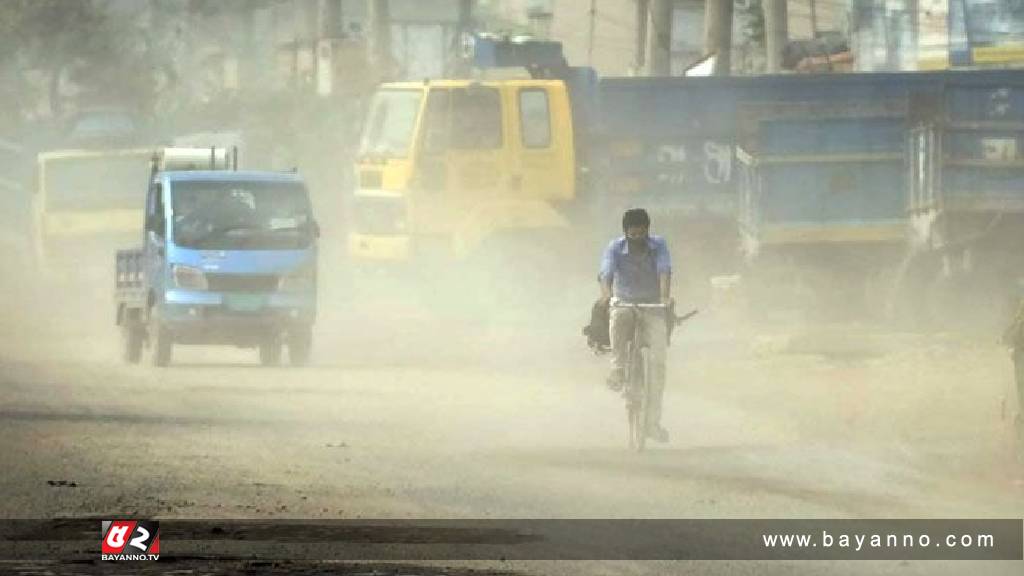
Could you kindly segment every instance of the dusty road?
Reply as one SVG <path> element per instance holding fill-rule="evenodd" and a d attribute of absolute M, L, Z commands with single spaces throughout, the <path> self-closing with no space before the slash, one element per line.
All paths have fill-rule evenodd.
<path fill-rule="evenodd" d="M 1012 462 L 1009 415 L 1014 410 L 1009 359 L 996 345 L 945 335 L 896 334 L 860 326 L 742 330 L 709 312 L 688 326 L 671 348 L 665 422 L 673 442 L 640 455 L 627 452 L 622 402 L 600 385 L 606 362 L 588 354 L 578 334 L 586 305 L 527 314 L 474 315 L 426 312 L 421 303 L 346 301 L 327 291 L 313 365 L 303 369 L 258 367 L 254 351 L 182 348 L 169 370 L 120 365 L 115 334 L 100 306 L 39 321 L 40 293 L 21 285 L 4 288 L 20 304 L 3 310 L 0 350 L 0 517 L 37 518 L 117 515 L 156 518 L 586 518 L 1023 517 L 1022 470 Z M 1021 563 L 862 562 L 858 563 L 527 562 L 500 564 L 502 569 L 534 573 L 627 574 L 651 573 L 1020 574 Z"/>

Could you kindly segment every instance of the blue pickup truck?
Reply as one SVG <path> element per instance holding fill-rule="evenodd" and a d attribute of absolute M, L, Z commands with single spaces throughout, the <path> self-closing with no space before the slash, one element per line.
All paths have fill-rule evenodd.
<path fill-rule="evenodd" d="M 138 364 L 145 348 L 150 350 L 154 366 L 168 366 L 175 344 L 219 344 L 258 349 L 262 365 L 279 365 L 285 345 L 292 365 L 304 365 L 310 356 L 317 305 L 317 242 L 319 234 L 304 181 L 295 173 L 226 170 L 215 148 L 209 155 L 210 169 L 172 170 L 173 149 L 154 159 L 154 168 L 146 199 L 142 248 L 116 252 L 116 321 L 122 330 L 125 361 Z"/>

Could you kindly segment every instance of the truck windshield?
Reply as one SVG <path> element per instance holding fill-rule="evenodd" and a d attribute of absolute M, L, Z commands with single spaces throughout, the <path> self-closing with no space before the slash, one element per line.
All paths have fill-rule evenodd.
<path fill-rule="evenodd" d="M 301 249 L 310 246 L 314 236 L 314 229 L 307 192 L 303 184 L 283 182 L 208 181 L 174 182 L 171 188 L 174 242 L 181 247 L 205 249 Z"/>
<path fill-rule="evenodd" d="M 383 90 L 375 95 L 364 131 L 359 152 L 360 156 L 374 156 L 399 158 L 407 156 L 411 144 L 422 97 L 422 92 L 413 90 Z"/>
<path fill-rule="evenodd" d="M 483 150 L 500 148 L 502 144 L 501 103 L 498 89 L 476 86 L 469 88 L 464 88 L 432 90 L 428 98 L 424 123 L 424 149 L 427 154 L 441 153 L 448 149 L 459 150 Z"/>
<path fill-rule="evenodd" d="M 97 156 L 49 158 L 40 164 L 40 182 L 45 185 L 45 210 L 50 212 L 124 209 L 138 209 L 145 197 L 146 184 L 150 175 L 148 155 L 133 156 Z"/>

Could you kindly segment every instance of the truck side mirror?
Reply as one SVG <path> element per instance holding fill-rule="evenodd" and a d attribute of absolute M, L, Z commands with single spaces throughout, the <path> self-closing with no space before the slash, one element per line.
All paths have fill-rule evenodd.
<path fill-rule="evenodd" d="M 147 229 L 146 234 L 146 238 L 145 244 L 147 247 L 152 246 L 155 252 L 158 256 L 163 257 L 165 253 L 165 244 L 164 237 L 151 229 Z"/>
<path fill-rule="evenodd" d="M 162 214 L 150 216 L 147 222 L 147 231 L 155 234 L 158 238 L 163 239 L 165 235 L 165 220 Z"/>

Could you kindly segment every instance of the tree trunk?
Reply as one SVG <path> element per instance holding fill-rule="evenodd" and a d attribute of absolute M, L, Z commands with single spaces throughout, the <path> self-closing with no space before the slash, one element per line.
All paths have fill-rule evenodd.
<path fill-rule="evenodd" d="M 672 22 L 674 2 L 670 0 L 650 0 L 651 11 L 650 15 L 651 33 L 649 39 L 649 73 L 653 76 L 671 76 L 671 44 Z"/>
<path fill-rule="evenodd" d="M 714 75 L 729 75 L 731 71 L 731 50 L 732 38 L 733 0 L 706 0 L 705 9 L 705 23 L 704 50 L 706 54 L 715 54 Z"/>
<path fill-rule="evenodd" d="M 764 0 L 766 52 L 767 70 L 771 73 L 779 73 L 783 67 L 783 56 L 788 37 L 788 13 L 786 0 Z"/>

